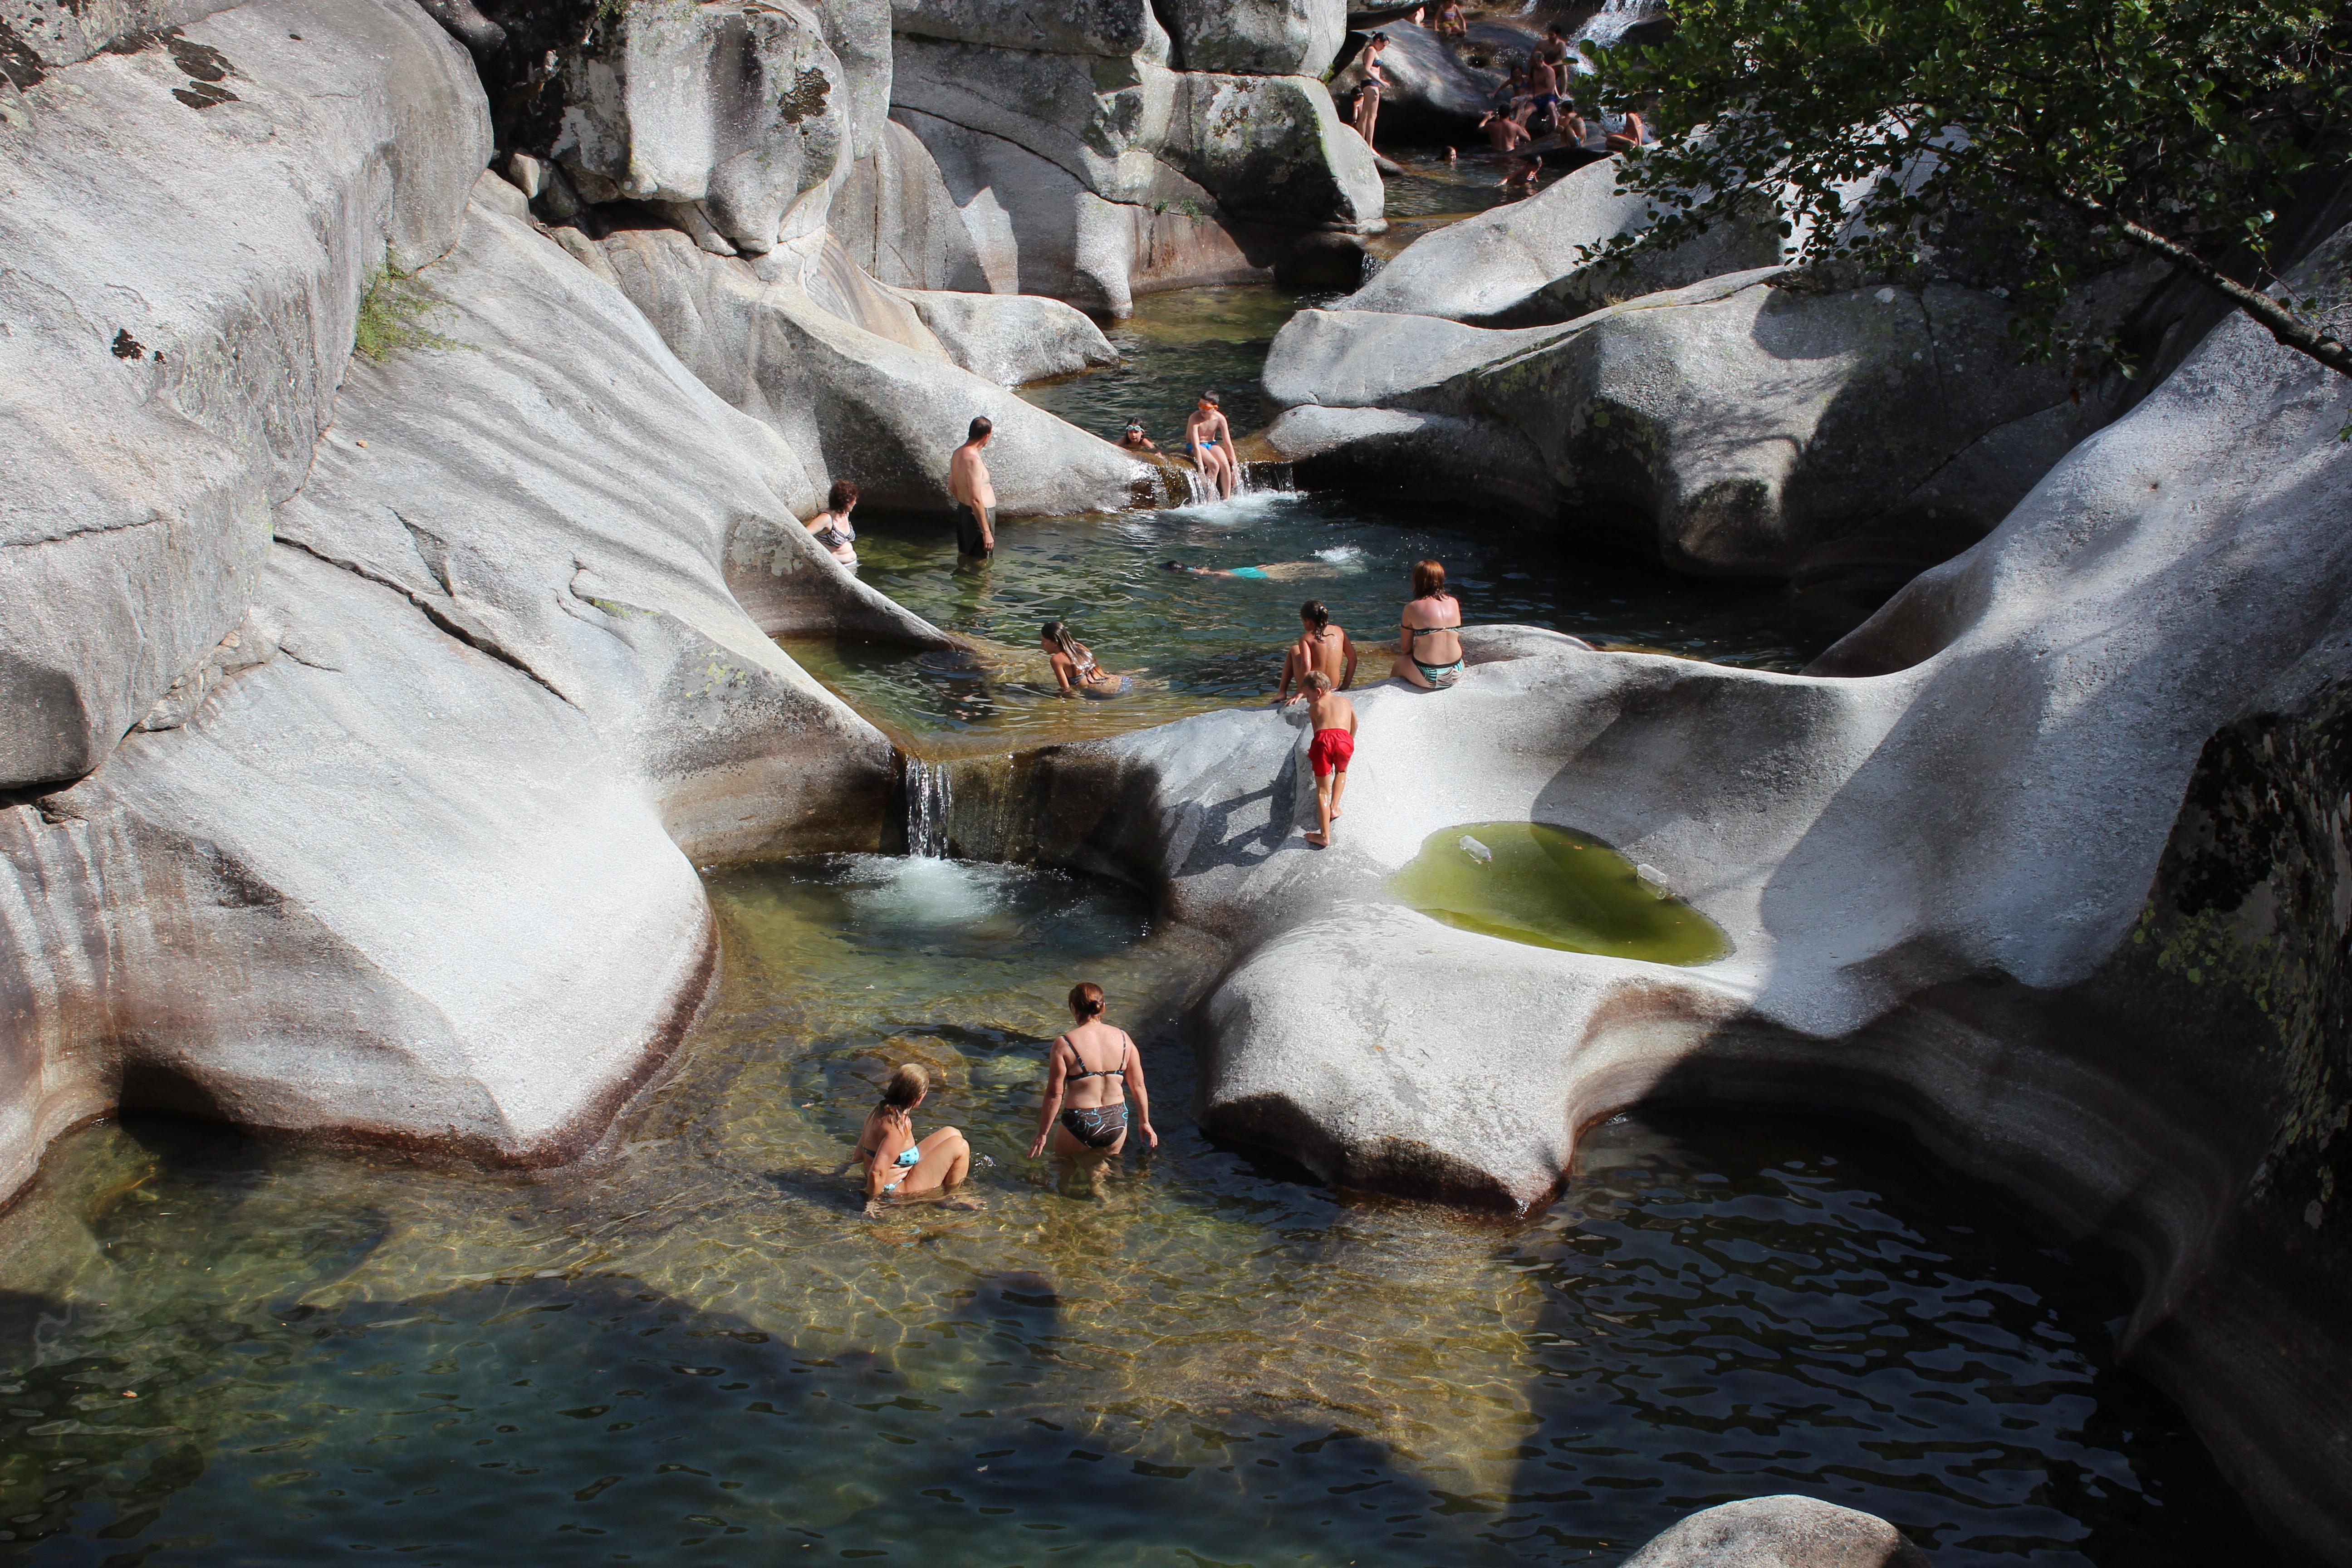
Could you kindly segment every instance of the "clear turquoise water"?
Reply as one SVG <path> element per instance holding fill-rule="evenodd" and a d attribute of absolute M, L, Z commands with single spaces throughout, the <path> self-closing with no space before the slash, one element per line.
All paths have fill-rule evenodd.
<path fill-rule="evenodd" d="M 1616 1121 L 1587 1140 L 1570 1194 L 1549 1213 L 1506 1224 L 1331 1194 L 1274 1161 L 1204 1140 L 1189 1119 L 1193 1073 L 1175 1017 L 1214 962 L 1116 888 L 1039 872 L 855 858 L 728 873 L 712 883 L 729 942 L 726 989 L 671 1080 L 627 1119 L 604 1159 L 539 1179 L 264 1145 L 212 1127 L 151 1120 L 89 1128 L 63 1141 L 29 1196 L 0 1219 L 0 1557 L 29 1564 L 308 1564 L 379 1552 L 415 1564 L 835 1561 L 944 1564 L 1605 1564 L 1689 1509 L 1751 1493 L 1795 1489 L 1887 1514 L 1952 1565 L 2250 1563 L 2262 1555 L 2177 1410 L 2110 1362 L 2105 1326 L 2125 1305 L 2101 1270 L 2043 1247 L 1885 1142 L 1809 1121 L 1655 1116 Z M 1022 1158 L 1059 995 L 1076 977 L 1097 977 L 1146 1053 L 1163 1143 L 1092 1184 Z M 940 1088 L 921 1120 L 962 1124 L 983 1156 L 972 1211 L 922 1205 L 866 1218 L 839 1165 L 880 1076 L 909 1058 L 929 1063 Z"/>

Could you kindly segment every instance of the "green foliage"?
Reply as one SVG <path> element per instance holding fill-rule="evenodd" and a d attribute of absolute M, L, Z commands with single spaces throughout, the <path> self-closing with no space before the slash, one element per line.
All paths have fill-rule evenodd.
<path fill-rule="evenodd" d="M 438 302 L 414 283 L 412 275 L 400 272 L 388 258 L 369 277 L 359 305 L 353 351 L 374 363 L 383 363 L 398 351 L 419 348 L 454 349 L 465 346 L 422 327 L 419 320 Z"/>
<path fill-rule="evenodd" d="M 2067 307 L 2078 285 L 2137 253 L 2158 257 L 2234 300 L 2288 346 L 2352 374 L 2352 354 L 2319 301 L 2264 299 L 2285 214 L 2311 175 L 2341 165 L 2352 145 L 2352 9 L 2338 0 L 1677 0 L 1675 32 L 1657 44 L 1594 53 L 1610 98 L 1658 104 L 1684 128 L 1622 159 L 1621 186 L 1647 196 L 1662 218 L 1651 235 L 1591 248 L 1594 257 L 1678 240 L 1767 199 L 1780 201 L 1801 260 L 1856 267 L 1878 275 L 1972 274 L 2008 292 L 2020 310 L 2013 332 L 2026 356 L 2096 360 L 2113 346 L 2082 339 Z"/>

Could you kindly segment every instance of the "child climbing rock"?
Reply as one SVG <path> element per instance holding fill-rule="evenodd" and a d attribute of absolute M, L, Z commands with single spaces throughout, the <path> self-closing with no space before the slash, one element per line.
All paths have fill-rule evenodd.
<path fill-rule="evenodd" d="M 1341 814 L 1340 805 L 1355 745 L 1357 718 L 1351 700 L 1335 690 L 1330 676 L 1318 668 L 1304 678 L 1312 738 L 1308 755 L 1316 782 L 1318 829 L 1304 836 L 1314 847 L 1328 847 L 1331 841 L 1333 823 Z"/>

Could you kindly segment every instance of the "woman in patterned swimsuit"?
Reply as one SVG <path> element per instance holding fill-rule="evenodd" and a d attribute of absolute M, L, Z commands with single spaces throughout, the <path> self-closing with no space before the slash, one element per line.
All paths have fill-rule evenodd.
<path fill-rule="evenodd" d="M 1150 1120 L 1148 1096 L 1140 1056 L 1129 1036 L 1104 1021 L 1105 996 L 1101 988 L 1091 982 L 1075 986 L 1067 997 L 1075 1026 L 1049 1047 L 1048 1071 L 1037 1133 L 1030 1151 L 1031 1159 L 1041 1157 L 1050 1142 L 1056 1156 L 1111 1158 L 1122 1150 L 1129 1127 L 1129 1103 L 1132 1101 L 1136 1121 L 1149 1147 L 1156 1148 L 1159 1140 Z"/>

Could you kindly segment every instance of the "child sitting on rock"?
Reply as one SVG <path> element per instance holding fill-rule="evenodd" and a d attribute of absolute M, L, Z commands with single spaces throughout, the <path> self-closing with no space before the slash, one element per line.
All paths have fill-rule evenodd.
<path fill-rule="evenodd" d="M 1304 683 L 1308 702 L 1308 718 L 1312 736 L 1308 756 L 1316 781 L 1318 829 L 1306 834 L 1306 841 L 1318 848 L 1329 847 L 1334 821 L 1341 815 L 1340 805 L 1355 745 L 1357 718 L 1351 700 L 1335 690 L 1330 676 L 1318 668 L 1307 675 Z"/>

